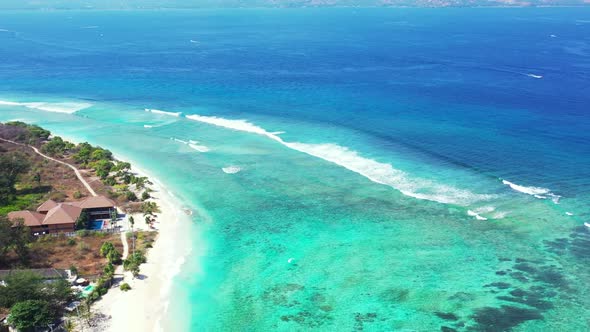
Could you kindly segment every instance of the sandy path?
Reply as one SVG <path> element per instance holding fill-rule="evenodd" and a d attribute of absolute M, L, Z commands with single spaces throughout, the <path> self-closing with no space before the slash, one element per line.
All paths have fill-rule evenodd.
<path fill-rule="evenodd" d="M 78 178 L 86 188 L 92 196 L 97 196 L 96 192 L 95 192 L 89 184 L 83 177 L 80 172 L 77 168 L 67 163 L 48 156 L 42 153 L 35 147 L 26 144 L 20 143 L 2 138 L 0 138 L 0 140 L 10 143 L 18 145 L 32 148 L 37 154 L 47 159 L 64 165 L 72 169 L 75 173 Z"/>

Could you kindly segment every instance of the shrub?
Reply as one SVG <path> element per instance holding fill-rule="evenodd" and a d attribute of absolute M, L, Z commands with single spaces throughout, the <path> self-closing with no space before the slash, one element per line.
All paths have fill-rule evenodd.
<path fill-rule="evenodd" d="M 66 200 L 67 196 L 65 193 L 57 191 L 54 192 L 49 195 L 49 199 L 53 200 L 57 202 L 62 202 Z"/>
<path fill-rule="evenodd" d="M 86 230 L 78 230 L 77 232 L 76 230 L 76 234 L 81 237 L 86 237 L 90 235 L 91 233 L 90 231 Z"/>
<path fill-rule="evenodd" d="M 79 191 L 75 191 L 73 194 L 73 198 L 75 199 L 79 199 L 82 198 L 82 193 Z"/>
<path fill-rule="evenodd" d="M 106 257 L 111 251 L 115 250 L 115 249 L 114 245 L 110 242 L 106 242 L 104 243 L 103 243 L 100 249 L 100 252 L 101 256 Z"/>
<path fill-rule="evenodd" d="M 90 251 L 90 247 L 84 242 L 80 242 L 79 245 L 79 249 L 81 253 L 88 253 Z"/>
<path fill-rule="evenodd" d="M 125 198 L 129 201 L 136 201 L 137 199 L 137 198 L 136 194 L 131 191 L 126 191 L 125 194 Z"/>
<path fill-rule="evenodd" d="M 124 283 L 120 285 L 120 288 L 121 290 L 126 292 L 127 291 L 131 290 L 131 288 L 129 284 L 128 283 Z"/>
<path fill-rule="evenodd" d="M 121 263 L 121 254 L 116 250 L 112 250 L 107 254 L 107 258 L 110 263 L 119 264 Z"/>
<path fill-rule="evenodd" d="M 56 315 L 51 308 L 48 302 L 40 300 L 28 300 L 16 303 L 11 309 L 11 312 L 9 318 L 9 323 L 15 326 L 19 330 L 25 331 L 34 329 L 36 327 L 46 326 L 51 323 L 56 317 Z"/>
<path fill-rule="evenodd" d="M 76 245 L 76 243 L 75 239 L 71 238 L 69 238 L 66 243 L 67 243 L 68 246 L 72 246 Z"/>

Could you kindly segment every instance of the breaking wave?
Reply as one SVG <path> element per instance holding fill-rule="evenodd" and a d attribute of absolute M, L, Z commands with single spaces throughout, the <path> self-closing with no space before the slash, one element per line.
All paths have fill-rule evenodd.
<path fill-rule="evenodd" d="M 196 150 L 200 152 L 207 152 L 211 150 L 206 146 L 198 144 L 200 142 L 192 140 L 187 141 L 180 139 L 172 137 L 171 140 L 184 144 L 195 150 Z"/>
<path fill-rule="evenodd" d="M 482 216 L 476 212 L 471 210 L 468 210 L 467 213 L 470 216 L 474 217 L 478 220 L 482 220 L 483 221 L 488 220 L 488 219 Z"/>
<path fill-rule="evenodd" d="M 89 108 L 93 104 L 78 102 L 18 102 L 4 101 L 0 100 L 0 105 L 25 107 L 31 109 L 33 109 L 50 112 L 72 114 L 83 109 Z"/>
<path fill-rule="evenodd" d="M 502 183 L 508 186 L 512 189 L 519 192 L 527 194 L 539 199 L 550 199 L 556 204 L 558 204 L 561 196 L 552 193 L 549 189 L 540 187 L 528 187 L 516 184 L 506 180 L 502 179 Z"/>
<path fill-rule="evenodd" d="M 205 146 L 192 143 L 190 143 L 187 145 L 191 148 L 200 152 L 207 152 L 211 150 L 209 148 Z"/>
<path fill-rule="evenodd" d="M 147 109 L 146 107 L 145 111 L 148 112 L 156 114 L 168 115 L 171 116 L 178 117 L 183 113 L 181 112 L 170 112 L 154 109 Z"/>
<path fill-rule="evenodd" d="M 229 174 L 235 174 L 241 171 L 241 168 L 237 166 L 229 166 L 227 167 L 222 168 L 222 169 L 223 172 Z"/>
<path fill-rule="evenodd" d="M 477 194 L 451 186 L 438 183 L 431 180 L 412 177 L 404 171 L 396 169 L 391 165 L 363 157 L 356 152 L 345 147 L 334 144 L 313 144 L 294 142 L 286 142 L 274 133 L 268 131 L 245 120 L 234 120 L 211 116 L 191 115 L 186 115 L 186 118 L 204 123 L 226 128 L 265 136 L 289 148 L 324 160 L 338 165 L 363 176 L 374 182 L 392 187 L 407 196 L 442 203 L 466 206 L 478 201 L 492 199 L 494 195 Z"/>

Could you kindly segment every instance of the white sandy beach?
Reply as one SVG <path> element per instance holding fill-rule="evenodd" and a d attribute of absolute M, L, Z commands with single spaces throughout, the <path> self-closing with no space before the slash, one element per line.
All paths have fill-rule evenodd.
<path fill-rule="evenodd" d="M 189 226 L 189 218 L 166 189 L 154 181 L 154 196 L 161 210 L 154 225 L 159 232 L 153 248 L 148 251 L 146 264 L 141 265 L 140 277 L 134 280 L 129 272 L 125 272 L 125 281 L 133 288 L 126 292 L 121 291 L 118 287 L 114 287 L 104 296 L 92 306 L 92 311 L 112 317 L 105 325 L 100 327 L 100 331 L 161 331 L 160 322 L 161 318 L 166 312 L 169 299 L 167 298 L 173 277 L 178 272 L 186 257 L 190 252 L 191 245 L 188 241 L 187 231 Z M 135 230 L 147 227 L 140 216 L 136 216 Z"/>
<path fill-rule="evenodd" d="M 143 332 L 164 330 L 161 324 L 162 318 L 167 312 L 169 301 L 169 292 L 174 276 L 179 273 L 181 267 L 187 257 L 193 249 L 191 234 L 191 217 L 184 211 L 182 206 L 174 196 L 158 179 L 139 167 L 135 161 L 123 155 L 114 153 L 116 160 L 126 161 L 132 164 L 132 172 L 142 176 L 147 176 L 154 184 L 150 186 L 154 190 L 151 195 L 160 208 L 160 212 L 157 216 L 154 226 L 159 233 L 153 246 L 147 253 L 147 262 L 140 267 L 140 277 L 134 279 L 129 271 L 124 273 L 124 280 L 118 284 L 126 282 L 131 286 L 131 290 L 124 292 L 116 286 L 111 287 L 107 294 L 102 297 L 91 306 L 92 313 L 110 317 L 98 326 L 90 327 L 79 321 L 77 328 L 83 331 L 134 331 Z M 135 219 L 134 230 L 148 230 L 148 226 L 144 223 L 142 214 L 136 214 Z M 61 137 L 77 144 L 79 140 L 65 136 Z M 116 271 L 123 271 L 122 266 L 118 266 Z M 203 253 L 196 253 L 193 257 L 198 257 Z"/>

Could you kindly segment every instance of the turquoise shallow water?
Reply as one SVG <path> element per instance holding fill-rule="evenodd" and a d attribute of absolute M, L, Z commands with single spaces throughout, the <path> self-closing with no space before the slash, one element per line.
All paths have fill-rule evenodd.
<path fill-rule="evenodd" d="M 518 326 L 518 330 L 584 330 L 588 321 L 572 317 L 586 317 L 588 271 L 586 267 L 588 232 L 576 216 L 566 216 L 567 209 L 580 211 L 573 199 L 565 198 L 558 204 L 512 190 L 498 180 L 464 171 L 464 177 L 478 183 L 453 183 L 470 192 L 489 186 L 483 193 L 491 197 L 473 206 L 494 206 L 498 211 L 508 213 L 502 218 L 480 221 L 466 213 L 474 207 L 416 199 L 330 162 L 288 148 L 264 136 L 231 130 L 194 121 L 130 109 L 117 118 L 111 104 L 81 110 L 75 115 L 45 112 L 15 107 L 3 107 L 0 120 L 19 119 L 35 122 L 63 135 L 100 144 L 136 160 L 166 184 L 183 203 L 207 213 L 195 216 L 193 227 L 207 243 L 203 261 L 188 259 L 174 283 L 172 301 L 164 325 L 184 330 L 302 330 L 313 328 L 324 330 L 431 330 L 441 326 L 457 328 L 481 328 L 495 319 L 506 320 L 495 324 L 507 324 L 528 319 Z M 458 170 L 438 168 L 445 173 L 432 177 L 439 181 L 462 173 Z M 200 152 L 181 142 L 191 140 L 210 149 L 206 152 Z M 239 167 L 241 171 L 232 175 L 221 170 L 229 166 Z M 494 212 L 480 212 L 489 217 Z"/>
<path fill-rule="evenodd" d="M 40 124 L 61 135 L 100 144 L 136 162 L 160 179 L 184 205 L 197 211 L 190 226 L 195 248 L 206 248 L 188 256 L 172 286 L 170 307 L 161 324 L 169 331 L 271 330 L 374 331 L 588 331 L 590 233 L 588 228 L 590 188 L 590 123 L 587 110 L 588 100 L 590 13 L 587 9 L 491 9 L 389 10 L 341 9 L 184 11 L 66 12 L 0 12 L 0 121 L 19 119 Z M 148 112 L 144 108 L 184 113 L 180 116 Z M 73 114 L 50 112 L 79 110 Z"/>

